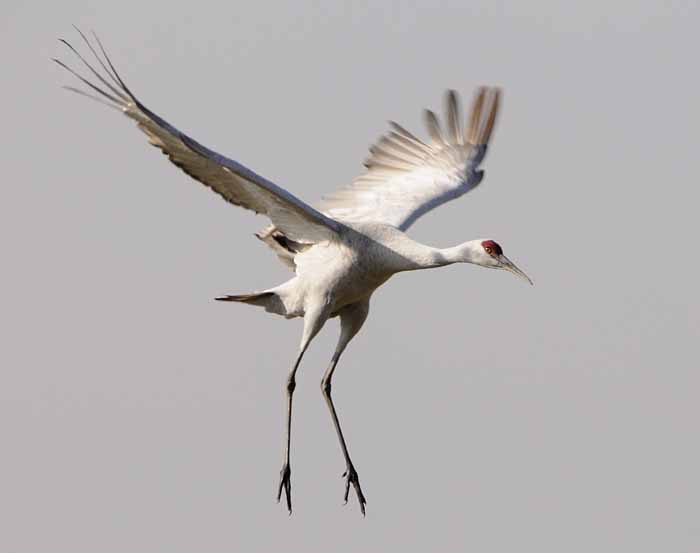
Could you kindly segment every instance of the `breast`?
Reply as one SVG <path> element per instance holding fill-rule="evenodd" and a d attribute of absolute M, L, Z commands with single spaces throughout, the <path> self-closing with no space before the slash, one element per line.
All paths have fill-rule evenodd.
<path fill-rule="evenodd" d="M 301 280 L 306 294 L 327 295 L 333 299 L 335 310 L 368 297 L 392 275 L 381 269 L 380 253 L 373 247 L 372 242 L 362 235 L 353 233 L 344 240 L 337 242 L 326 242 L 317 244 L 296 256 L 297 276 Z"/>
<path fill-rule="evenodd" d="M 342 254 L 344 261 L 342 276 L 337 283 L 336 294 L 338 301 L 344 304 L 352 303 L 366 298 L 389 279 L 393 274 L 386 260 L 388 249 L 377 240 L 365 233 L 358 232 L 352 234 L 344 244 Z"/>

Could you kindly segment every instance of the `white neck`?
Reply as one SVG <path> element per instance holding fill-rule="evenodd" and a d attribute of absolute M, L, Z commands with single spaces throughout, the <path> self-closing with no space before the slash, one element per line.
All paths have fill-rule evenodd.
<path fill-rule="evenodd" d="M 477 253 L 482 251 L 481 240 L 473 240 L 452 247 L 444 248 L 435 248 L 421 244 L 412 240 L 409 240 L 395 247 L 395 252 L 401 256 L 401 262 L 397 271 L 403 271 L 416 270 L 440 267 L 457 263 L 477 263 Z"/>

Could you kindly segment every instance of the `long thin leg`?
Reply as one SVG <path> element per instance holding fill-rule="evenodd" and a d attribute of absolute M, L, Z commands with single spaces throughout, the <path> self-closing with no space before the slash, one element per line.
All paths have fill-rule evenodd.
<path fill-rule="evenodd" d="M 309 306 L 306 311 L 304 319 L 304 330 L 298 356 L 288 376 L 286 387 L 287 408 L 286 419 L 286 434 L 284 463 L 280 475 L 277 496 L 277 501 L 281 501 L 282 491 L 286 496 L 286 503 L 290 516 L 292 512 L 291 493 L 291 475 L 290 462 L 292 405 L 293 393 L 296 387 L 295 376 L 307 347 L 322 327 L 328 317 L 328 312 L 323 304 Z"/>
<path fill-rule="evenodd" d="M 286 386 L 287 404 L 286 427 L 285 461 L 282 469 L 280 473 L 280 478 L 277 496 L 277 502 L 280 501 L 283 489 L 285 491 L 287 507 L 290 515 L 292 511 L 291 500 L 291 482 L 290 457 L 292 405 L 293 393 L 296 387 L 295 376 L 296 372 L 300 364 L 304 351 L 302 351 L 298 356 L 293 368 L 290 372 L 288 377 Z"/>
<path fill-rule="evenodd" d="M 346 463 L 346 470 L 343 474 L 346 480 L 345 485 L 344 502 L 347 504 L 350 484 L 352 484 L 356 493 L 362 514 L 365 516 L 365 509 L 366 499 L 361 489 L 358 475 L 351 460 L 332 398 L 331 393 L 331 382 L 332 376 L 339 359 L 334 356 L 329 367 L 326 372 L 322 381 L 322 391 L 330 412 Z"/>
<path fill-rule="evenodd" d="M 328 406 L 341 447 L 346 464 L 345 479 L 345 487 L 344 500 L 347 504 L 350 485 L 352 484 L 358 499 L 362 514 L 365 516 L 365 509 L 366 499 L 360 486 L 359 477 L 351 460 L 345 439 L 343 435 L 338 416 L 331 395 L 332 377 L 340 357 L 349 342 L 359 330 L 366 319 L 369 307 L 369 301 L 368 300 L 347 307 L 340 313 L 341 319 L 341 335 L 330 365 L 324 375 L 321 386 L 324 397 Z"/>

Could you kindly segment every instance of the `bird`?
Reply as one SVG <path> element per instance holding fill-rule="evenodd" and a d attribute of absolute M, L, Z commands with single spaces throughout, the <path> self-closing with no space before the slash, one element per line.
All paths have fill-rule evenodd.
<path fill-rule="evenodd" d="M 315 207 L 236 161 L 211 150 L 171 125 L 144 105 L 124 83 L 95 32 L 89 37 L 75 26 L 82 42 L 98 64 L 90 63 L 70 42 L 59 38 L 94 79 L 90 80 L 59 59 L 51 58 L 88 88 L 63 87 L 123 112 L 172 163 L 234 205 L 268 217 L 268 225 L 255 235 L 295 274 L 278 286 L 250 293 L 220 296 L 216 300 L 252 305 L 288 319 L 303 318 L 303 332 L 284 387 L 286 405 L 283 462 L 277 487 L 277 503 L 284 497 L 288 514 L 292 514 L 291 463 L 292 404 L 297 371 L 308 346 L 330 318 L 340 318 L 340 337 L 320 385 L 344 458 L 344 503 L 352 485 L 363 517 L 366 513 L 366 501 L 354 463 L 351 458 L 332 397 L 332 379 L 342 354 L 366 321 L 373 293 L 397 273 L 464 263 L 508 271 L 532 284 L 531 279 L 505 256 L 500 245 L 493 239 L 475 239 L 445 249 L 425 245 L 407 236 L 408 228 L 422 215 L 475 189 L 484 179 L 483 162 L 498 115 L 501 98 L 501 88 L 482 86 L 476 90 L 467 122 L 463 120 L 457 93 L 451 89 L 446 93 L 445 128 L 433 111 L 425 110 L 425 122 L 431 140 L 421 140 L 396 122 L 389 121 L 390 129 L 371 148 L 362 173 L 349 184 L 322 198 Z"/>

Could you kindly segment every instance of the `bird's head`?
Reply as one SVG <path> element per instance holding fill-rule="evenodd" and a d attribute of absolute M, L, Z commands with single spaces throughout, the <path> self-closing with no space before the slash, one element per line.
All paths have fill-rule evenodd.
<path fill-rule="evenodd" d="M 478 241 L 472 249 L 472 262 L 487 268 L 506 270 L 527 281 L 532 285 L 532 280 L 520 269 L 504 255 L 501 246 L 495 241 L 488 239 L 489 240 Z"/>

